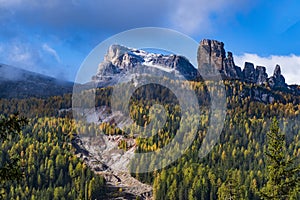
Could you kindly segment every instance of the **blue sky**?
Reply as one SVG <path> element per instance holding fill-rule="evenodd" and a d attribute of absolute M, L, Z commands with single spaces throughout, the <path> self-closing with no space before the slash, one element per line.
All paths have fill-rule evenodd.
<path fill-rule="evenodd" d="M 133 28 L 148 27 L 148 26 L 169 28 L 183 33 L 198 41 L 204 38 L 216 39 L 224 42 L 226 50 L 234 52 L 236 64 L 242 66 L 244 61 L 251 61 L 258 65 L 265 65 L 270 75 L 276 63 L 280 64 L 288 83 L 300 83 L 300 47 L 300 2 L 296 0 L 279 1 L 239 0 L 154 0 L 150 1 L 132 0 L 43 0 L 0 0 L 0 63 L 11 65 L 63 79 L 73 80 L 82 62 L 92 49 L 102 41 L 116 34 Z"/>

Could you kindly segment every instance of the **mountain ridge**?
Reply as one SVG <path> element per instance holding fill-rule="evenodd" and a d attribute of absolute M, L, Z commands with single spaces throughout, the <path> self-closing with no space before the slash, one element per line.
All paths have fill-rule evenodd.
<path fill-rule="evenodd" d="M 172 54 L 166 55 L 152 53 L 116 44 L 111 45 L 108 49 L 103 61 L 99 65 L 97 74 L 91 78 L 92 80 L 98 82 L 103 82 L 111 80 L 113 76 L 115 76 L 127 70 L 133 69 L 138 65 L 143 65 L 165 71 L 171 73 L 180 73 L 189 80 L 194 80 L 199 73 L 196 69 L 202 71 L 204 67 L 208 68 L 204 70 L 212 70 L 212 68 L 216 68 L 225 79 L 237 79 L 248 83 L 252 83 L 260 85 L 267 84 L 272 88 L 279 88 L 277 87 L 288 88 L 284 77 L 281 73 L 281 69 L 280 65 L 276 65 L 273 75 L 269 77 L 266 71 L 266 66 L 254 66 L 253 62 L 246 61 L 243 69 L 235 64 L 232 52 L 225 50 L 224 43 L 216 40 L 204 39 L 200 41 L 197 57 L 198 55 L 198 66 L 193 66 L 188 59 L 181 55 L 176 55 Z"/>
<path fill-rule="evenodd" d="M 63 95 L 67 93 L 71 93 L 73 88 L 74 83 L 57 79 L 52 77 L 22 69 L 4 64 L 0 64 L 0 98 L 25 98 L 30 97 L 43 98 L 52 96 Z"/>

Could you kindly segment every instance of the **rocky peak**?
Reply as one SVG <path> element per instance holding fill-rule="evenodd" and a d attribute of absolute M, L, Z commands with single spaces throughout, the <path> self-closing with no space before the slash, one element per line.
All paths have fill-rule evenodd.
<path fill-rule="evenodd" d="M 273 75 L 274 77 L 278 77 L 281 76 L 281 69 L 280 65 L 277 64 L 274 71 Z"/>
<path fill-rule="evenodd" d="M 256 69 L 256 83 L 260 85 L 266 82 L 268 78 L 268 74 L 266 72 L 266 68 L 262 66 L 257 66 Z"/>
<path fill-rule="evenodd" d="M 218 70 L 222 75 L 224 77 L 236 79 L 240 79 L 241 73 L 241 69 L 235 65 L 232 52 L 228 52 L 226 58 L 226 52 L 224 48 L 224 44 L 225 43 L 214 40 L 205 39 L 200 42 L 199 50 L 198 48 L 198 53 L 199 71 L 202 72 L 206 72 L 208 73 L 213 72 L 214 69 Z"/>
<path fill-rule="evenodd" d="M 92 77 L 92 80 L 99 83 L 109 81 L 113 84 L 117 82 L 117 80 L 127 72 L 132 69 L 141 70 L 140 73 L 149 73 L 156 72 L 157 74 L 172 73 L 179 77 L 183 77 L 188 80 L 194 80 L 198 75 L 197 71 L 193 65 L 185 57 L 178 55 L 165 55 L 148 52 L 141 50 L 136 49 L 123 46 L 122 45 L 114 44 L 109 47 L 103 61 L 98 65 L 98 71 L 96 75 Z M 140 68 L 136 67 L 140 66 Z"/>
<path fill-rule="evenodd" d="M 223 70 L 223 61 L 226 56 L 225 55 L 224 43 L 214 40 L 205 39 L 200 42 L 200 44 L 198 54 L 198 61 L 204 65 L 209 65 L 210 67 L 213 63 L 214 64 L 216 65 L 214 67 L 219 70 Z"/>
<path fill-rule="evenodd" d="M 255 71 L 254 64 L 249 62 L 245 62 L 244 68 L 243 71 L 243 76 L 245 81 L 248 82 L 252 83 L 256 82 L 256 75 Z"/>
<path fill-rule="evenodd" d="M 226 52 L 224 48 L 224 43 L 215 40 L 204 39 L 200 43 L 198 51 L 198 64 L 199 64 L 198 68 L 200 72 L 204 72 L 209 74 L 209 72 L 214 72 L 214 70 L 218 70 L 221 74 L 223 78 L 230 79 L 238 79 L 249 83 L 253 83 L 261 85 L 267 82 L 271 88 L 278 87 L 287 87 L 285 80 L 281 73 L 280 65 L 276 65 L 273 76 L 269 78 L 266 72 L 266 68 L 262 66 L 255 67 L 253 63 L 245 62 L 244 68 L 242 71 L 240 67 L 235 65 L 232 52 L 228 52 L 226 58 Z"/>
<path fill-rule="evenodd" d="M 114 45 L 111 45 L 108 49 L 106 54 L 104 58 L 104 61 L 112 61 L 118 58 L 123 55 L 125 55 L 123 54 L 129 51 L 129 48 L 126 47 L 121 45 L 116 44 L 112 44 Z"/>
<path fill-rule="evenodd" d="M 274 76 L 272 76 L 268 79 L 268 83 L 271 88 L 286 88 L 287 86 L 286 82 L 285 84 L 285 79 L 283 75 L 281 73 L 281 67 L 278 65 L 276 65 L 273 75 Z"/>
<path fill-rule="evenodd" d="M 266 72 L 266 68 L 262 66 L 256 66 L 256 68 L 255 68 L 253 63 L 247 62 L 245 62 L 245 65 L 243 71 L 243 79 L 245 82 L 254 83 L 260 85 L 261 85 L 267 81 L 268 75 Z"/>

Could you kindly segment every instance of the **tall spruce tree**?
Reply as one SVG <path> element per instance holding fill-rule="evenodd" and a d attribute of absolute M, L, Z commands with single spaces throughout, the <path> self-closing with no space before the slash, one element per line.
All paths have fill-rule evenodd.
<path fill-rule="evenodd" d="M 279 126 L 278 119 L 274 118 L 270 128 L 270 130 L 267 134 L 267 152 L 265 153 L 267 158 L 267 181 L 263 188 L 260 190 L 260 194 L 263 199 L 268 199 L 281 200 L 290 199 L 291 195 L 294 191 L 299 183 L 299 166 L 296 166 L 295 161 L 296 157 L 289 158 L 285 145 L 285 134 L 279 130 Z"/>

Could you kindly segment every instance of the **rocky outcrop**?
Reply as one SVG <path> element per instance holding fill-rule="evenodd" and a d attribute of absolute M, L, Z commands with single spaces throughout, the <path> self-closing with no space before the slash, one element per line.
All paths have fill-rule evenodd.
<path fill-rule="evenodd" d="M 245 64 L 242 75 L 244 75 L 240 78 L 244 81 L 250 83 L 254 83 L 260 85 L 265 84 L 268 78 L 268 74 L 266 72 L 266 68 L 262 66 L 258 66 L 255 68 L 253 63 L 247 62 L 245 62 Z"/>
<path fill-rule="evenodd" d="M 222 72 L 225 76 L 230 77 L 234 79 L 241 79 L 242 77 L 242 72 L 240 67 L 236 66 L 234 62 L 233 55 L 230 51 L 229 53 L 228 51 L 227 56 L 224 60 L 223 64 L 224 68 Z"/>
<path fill-rule="evenodd" d="M 262 66 L 257 66 L 256 69 L 256 83 L 260 85 L 261 85 L 266 82 L 268 78 L 268 74 L 266 72 L 266 68 Z"/>
<path fill-rule="evenodd" d="M 298 87 L 290 86 L 285 83 L 285 79 L 281 72 L 281 69 L 279 65 L 276 65 L 273 75 L 269 77 L 264 66 L 256 66 L 250 62 L 245 62 L 243 69 L 235 65 L 233 55 L 231 52 L 228 52 L 226 57 L 226 52 L 224 48 L 224 43 L 214 40 L 205 39 L 200 42 L 197 55 L 198 57 L 198 69 L 201 75 L 205 74 L 206 78 L 210 78 L 216 77 L 217 73 L 221 74 L 222 78 L 232 80 L 238 80 L 249 84 L 249 88 L 242 91 L 239 95 L 242 99 L 248 97 L 253 100 L 258 101 L 265 103 L 271 103 L 278 100 L 283 101 L 281 97 L 274 93 L 275 90 L 279 90 L 293 94 L 300 95 L 300 90 Z M 265 87 L 265 86 L 269 86 L 271 90 Z"/>
<path fill-rule="evenodd" d="M 202 76 L 204 74 L 207 76 L 212 76 L 217 73 L 215 71 L 220 72 L 223 77 L 231 78 L 236 79 L 240 79 L 241 75 L 241 69 L 234 64 L 233 56 L 231 52 L 228 52 L 226 58 L 226 52 L 224 48 L 224 44 L 225 43 L 214 40 L 203 39 L 200 43 L 197 56 L 198 58 L 198 68 Z"/>
<path fill-rule="evenodd" d="M 247 97 L 254 101 L 258 101 L 266 104 L 273 103 L 275 100 L 278 101 L 284 102 L 284 99 L 279 95 L 273 93 L 272 91 L 268 90 L 265 88 L 257 86 L 253 86 L 255 87 L 249 87 L 245 88 L 241 91 L 239 95 L 240 99 L 243 99 Z"/>
<path fill-rule="evenodd" d="M 214 40 L 211 40 L 205 39 L 201 41 L 200 44 L 198 52 L 198 62 L 200 66 L 198 67 L 206 69 L 204 71 L 210 72 L 207 70 L 211 70 L 213 68 L 218 69 L 216 70 L 222 71 L 223 69 L 223 63 L 225 56 L 224 44 L 225 43 Z"/>
<path fill-rule="evenodd" d="M 253 63 L 245 62 L 245 63 L 243 71 L 243 78 L 245 82 L 253 83 L 257 81 L 255 80 L 256 76 L 255 69 Z"/>
<path fill-rule="evenodd" d="M 279 65 L 276 65 L 273 75 L 274 76 L 272 76 L 268 79 L 268 83 L 270 87 L 274 89 L 275 88 L 287 88 L 287 84 L 285 83 L 285 79 L 281 73 L 281 69 Z"/>
<path fill-rule="evenodd" d="M 224 48 L 224 43 L 214 40 L 205 39 L 200 42 L 198 53 L 198 67 L 199 71 L 207 75 L 214 74 L 216 69 L 221 74 L 223 78 L 230 79 L 237 79 L 248 83 L 252 83 L 260 85 L 267 84 L 272 88 L 287 88 L 287 84 L 285 82 L 285 78 L 282 76 L 280 67 L 278 64 L 276 67 L 273 75 L 269 78 L 266 72 L 266 68 L 262 66 L 258 66 L 255 68 L 253 63 L 247 62 L 246 61 L 243 70 L 239 67 L 235 65 L 232 52 L 228 52 L 226 57 L 226 52 Z"/>

